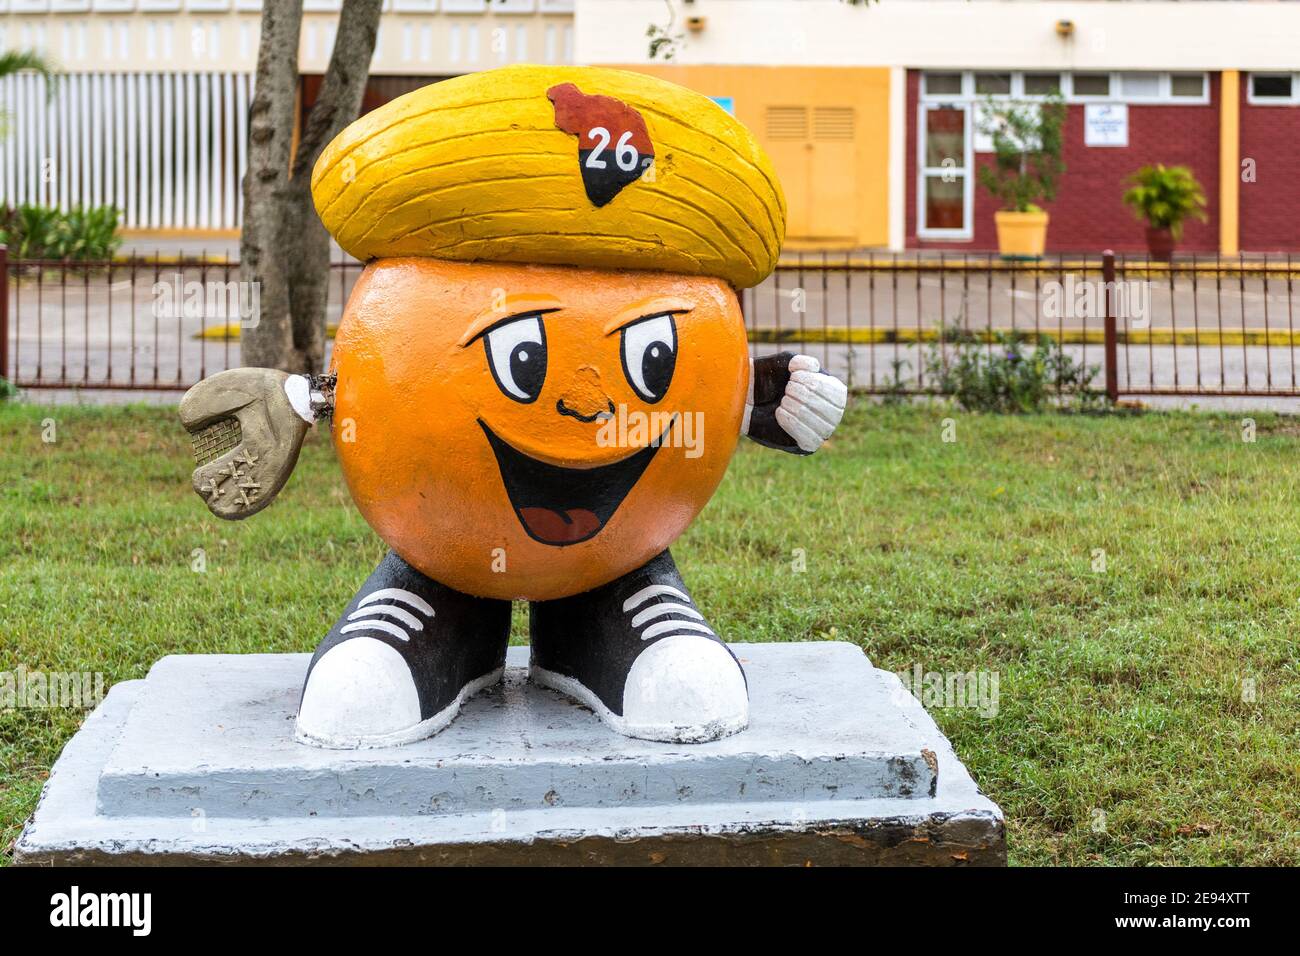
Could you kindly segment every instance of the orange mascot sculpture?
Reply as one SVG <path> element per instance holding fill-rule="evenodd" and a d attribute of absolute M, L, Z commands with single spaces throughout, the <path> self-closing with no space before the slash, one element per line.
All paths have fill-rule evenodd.
<path fill-rule="evenodd" d="M 649 76 L 604 69 L 519 66 L 459 77 L 405 95 L 353 123 L 325 150 L 313 173 L 313 196 L 322 221 L 344 250 L 368 263 L 345 308 L 326 376 L 290 376 L 267 370 L 237 369 L 205 379 L 182 401 L 181 418 L 196 436 L 195 488 L 217 515 L 239 519 L 263 507 L 285 481 L 308 425 L 326 418 L 355 505 L 391 550 L 320 643 L 306 678 L 295 734 L 303 743 L 342 748 L 400 745 L 432 735 L 452 721 L 467 697 L 501 678 L 513 600 L 530 600 L 531 680 L 580 700 L 620 734 L 660 741 L 703 742 L 745 729 L 750 713 L 743 669 L 690 596 L 667 549 L 713 496 L 741 434 L 798 455 L 814 452 L 840 421 L 847 389 L 809 357 L 784 354 L 751 361 L 736 290 L 761 282 L 774 268 L 784 234 L 785 203 L 771 164 L 746 128 L 706 97 Z"/>

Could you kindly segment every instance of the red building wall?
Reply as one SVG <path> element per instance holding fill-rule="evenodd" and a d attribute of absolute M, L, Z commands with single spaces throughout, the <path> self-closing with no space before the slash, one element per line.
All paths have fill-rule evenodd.
<path fill-rule="evenodd" d="M 1209 206 L 1207 223 L 1187 222 L 1179 251 L 1214 253 L 1218 248 L 1219 74 L 1210 75 L 1210 103 L 1193 105 L 1129 105 L 1129 146 L 1125 148 L 1084 146 L 1084 105 L 1069 104 L 1064 134 L 1065 172 L 1060 180 L 1056 200 L 1043 206 L 1051 215 L 1047 239 L 1049 252 L 1096 253 L 1108 247 L 1117 251 L 1145 252 L 1144 227 L 1121 201 L 1125 178 L 1141 166 L 1153 162 L 1188 165 L 1203 185 Z M 996 251 L 997 243 L 994 215 L 999 203 L 976 181 L 974 188 L 973 240 L 917 240 L 917 147 L 920 70 L 907 71 L 906 238 L 907 247 L 970 251 Z M 993 162 L 991 154 L 976 153 L 976 166 Z M 1300 191 L 1300 177 L 1293 178 L 1290 189 Z M 1284 142 L 1273 144 L 1279 153 L 1287 147 Z M 1299 160 L 1293 155 L 1289 160 L 1294 171 Z"/>
<path fill-rule="evenodd" d="M 1300 106 L 1280 105 L 1272 106 L 1252 105 L 1247 102 L 1249 75 L 1243 74 L 1241 86 L 1240 141 L 1240 158 L 1253 160 L 1254 182 L 1243 180 L 1239 187 L 1239 242 L 1242 249 L 1251 252 L 1300 252 Z"/>

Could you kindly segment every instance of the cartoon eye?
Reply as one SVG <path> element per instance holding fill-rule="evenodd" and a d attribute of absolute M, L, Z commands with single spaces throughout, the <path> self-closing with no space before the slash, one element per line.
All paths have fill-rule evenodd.
<path fill-rule="evenodd" d="M 547 353 L 544 327 L 540 316 L 528 315 L 499 325 L 483 335 L 488 363 L 495 381 L 503 393 L 513 400 L 523 403 L 532 403 L 539 396 L 547 371 Z"/>
<path fill-rule="evenodd" d="M 629 383 L 641 398 L 652 404 L 661 400 L 667 392 L 675 367 L 677 346 L 675 324 L 671 312 L 661 315 L 649 316 L 624 327 L 622 331 L 622 362 L 625 375 Z"/>

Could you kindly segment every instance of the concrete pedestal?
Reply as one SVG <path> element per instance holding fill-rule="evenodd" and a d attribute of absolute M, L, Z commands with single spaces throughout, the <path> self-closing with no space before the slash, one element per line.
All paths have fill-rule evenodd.
<path fill-rule="evenodd" d="M 145 680 L 117 684 L 68 745 L 53 770 L 33 819 L 15 846 L 15 860 L 24 864 L 110 863 L 697 864 L 1000 864 L 1006 862 L 1002 811 L 980 793 L 936 725 L 893 674 L 875 669 L 856 646 L 843 643 L 732 645 L 749 675 L 752 724 L 744 733 L 709 744 L 679 745 L 630 740 L 608 730 L 589 710 L 526 682 L 527 648 L 511 648 L 504 683 L 472 699 L 451 726 L 430 740 L 388 750 L 326 751 L 294 743 L 291 731 L 308 655 L 174 656 L 158 661 Z"/>

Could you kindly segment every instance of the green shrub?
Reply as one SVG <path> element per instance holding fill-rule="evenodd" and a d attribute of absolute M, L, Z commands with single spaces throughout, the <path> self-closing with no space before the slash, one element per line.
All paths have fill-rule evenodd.
<path fill-rule="evenodd" d="M 18 395 L 18 390 L 14 385 L 0 374 L 0 403 L 16 398 Z"/>
<path fill-rule="evenodd" d="M 118 234 L 120 214 L 116 207 L 106 206 L 87 208 L 77 207 L 65 212 L 53 208 L 31 205 L 0 210 L 0 244 L 8 245 L 10 258 L 19 259 L 98 260 L 110 258 L 122 242 Z"/>
<path fill-rule="evenodd" d="M 886 383 L 882 398 L 883 403 L 887 405 L 900 405 L 908 403 L 911 399 L 911 395 L 908 390 L 906 381 L 903 376 L 904 371 L 912 364 L 905 359 L 895 358 L 890 363 L 892 371 L 892 379 Z"/>
<path fill-rule="evenodd" d="M 1031 348 L 1026 347 L 1031 340 L 1026 334 L 995 331 L 990 338 L 977 337 L 958 329 L 944 331 L 940 342 L 930 346 L 925 362 L 927 375 L 940 393 L 952 396 L 964 410 L 1007 413 L 1025 413 L 1042 411 L 1052 407 L 1091 407 L 1100 403 L 1100 395 L 1090 386 L 1099 371 L 1099 366 L 1085 366 L 1073 360 L 1051 336 L 1040 334 Z"/>
<path fill-rule="evenodd" d="M 1169 228 L 1175 241 L 1181 238 L 1183 222 L 1189 215 L 1206 222 L 1206 199 L 1201 185 L 1187 166 L 1146 165 L 1128 177 L 1131 187 L 1123 194 L 1123 202 L 1132 208 L 1136 217 L 1154 228 Z"/>

